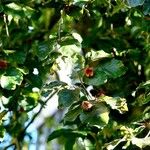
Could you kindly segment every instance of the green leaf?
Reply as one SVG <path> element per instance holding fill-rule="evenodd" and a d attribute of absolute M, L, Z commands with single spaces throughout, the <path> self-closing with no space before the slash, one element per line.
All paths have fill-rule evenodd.
<path fill-rule="evenodd" d="M 26 95 L 26 102 L 30 105 L 32 106 L 33 104 L 33 106 L 36 105 L 40 97 L 40 94 L 37 92 L 31 92 L 33 93 L 28 93 L 28 95 Z"/>
<path fill-rule="evenodd" d="M 77 106 L 70 110 L 67 110 L 69 111 L 65 114 L 64 121 L 74 121 L 79 115 L 82 111 L 82 110 L 80 106 L 81 105 L 77 105 Z"/>
<path fill-rule="evenodd" d="M 75 143 L 76 138 L 74 137 L 68 136 L 71 138 L 66 138 L 65 146 L 65 150 L 73 150 L 73 147 Z"/>
<path fill-rule="evenodd" d="M 74 102 L 79 100 L 79 91 L 80 93 L 79 89 L 72 90 L 68 89 L 63 89 L 58 93 L 59 99 L 58 97 L 59 107 L 68 107 Z"/>
<path fill-rule="evenodd" d="M 67 84 L 65 82 L 59 81 L 52 81 L 54 82 L 50 82 L 50 83 L 45 85 L 44 88 L 45 89 L 50 89 L 62 86 L 66 86 Z"/>
<path fill-rule="evenodd" d="M 104 58 L 112 56 L 111 55 L 111 54 L 104 52 L 106 51 L 101 50 L 97 51 L 92 50 L 85 55 L 87 56 L 85 57 L 90 58 L 91 61 L 93 61 Z"/>
<path fill-rule="evenodd" d="M 59 49 L 62 54 L 62 55 L 70 57 L 75 53 L 80 53 L 81 51 L 81 47 L 77 46 L 74 44 L 70 45 L 67 45 L 63 46 Z"/>
<path fill-rule="evenodd" d="M 125 74 L 126 70 L 126 68 L 121 61 L 114 59 L 111 60 L 111 61 L 104 64 L 100 66 L 104 72 L 108 75 L 108 77 L 112 78 L 116 78 L 121 76 L 121 75 Z"/>
<path fill-rule="evenodd" d="M 6 53 L 9 61 L 11 63 L 23 64 L 25 62 L 26 56 L 26 52 L 22 51 L 8 50 L 3 51 Z"/>
<path fill-rule="evenodd" d="M 21 71 L 19 69 L 15 68 L 9 68 L 4 75 L 2 75 L 0 79 L 1 83 L 0 83 L 2 88 L 9 90 L 14 90 L 16 89 L 16 85 L 21 85 L 21 84 L 23 80 L 23 75 Z"/>
<path fill-rule="evenodd" d="M 65 36 L 67 37 L 63 37 L 62 36 L 61 41 L 59 44 L 62 46 L 71 45 L 77 45 L 78 47 L 79 43 L 78 40 L 71 36 Z"/>
<path fill-rule="evenodd" d="M 86 132 L 73 130 L 74 129 L 62 129 L 64 128 L 57 130 L 52 132 L 48 137 L 47 142 L 51 141 L 52 140 L 61 136 L 65 137 L 63 138 L 68 138 L 69 136 L 78 137 L 84 137 L 88 134 Z"/>
<path fill-rule="evenodd" d="M 76 70 L 74 69 L 78 70 L 83 68 L 84 66 L 85 61 L 84 57 L 80 54 L 76 53 L 74 53 L 71 57 L 73 64 L 72 63 L 74 70 Z"/>
<path fill-rule="evenodd" d="M 30 81 L 30 85 L 33 87 L 36 87 L 40 89 L 41 88 L 43 84 L 42 77 L 41 76 L 32 74 L 31 76 L 31 73 L 29 77 L 28 75 L 28 80 Z"/>
<path fill-rule="evenodd" d="M 150 80 L 147 80 L 146 82 L 139 84 L 139 85 L 136 90 L 136 95 L 138 95 L 137 100 L 136 98 L 135 104 L 139 104 L 137 105 L 141 106 L 149 102 L 150 100 Z M 145 90 L 145 94 L 144 92 Z"/>
<path fill-rule="evenodd" d="M 139 5 L 143 5 L 143 4 L 145 0 L 127 0 L 129 5 L 129 6 L 134 7 L 138 6 Z"/>
<path fill-rule="evenodd" d="M 148 15 L 150 12 L 150 1 L 145 1 L 144 5 L 143 6 L 143 11 L 144 15 Z"/>
<path fill-rule="evenodd" d="M 143 88 L 147 89 L 145 90 L 150 90 L 150 80 L 148 80 L 145 82 L 140 84 L 137 88 L 137 90 Z"/>
<path fill-rule="evenodd" d="M 5 5 L 4 9 L 6 13 L 10 15 L 15 19 L 19 19 L 23 17 L 25 17 L 24 11 L 23 11 L 22 7 L 14 3 L 10 3 L 7 5 Z"/>
<path fill-rule="evenodd" d="M 2 118 L 6 115 L 7 111 L 2 111 L 0 114 L 0 120 L 2 120 Z"/>
<path fill-rule="evenodd" d="M 84 76 L 83 80 L 86 84 L 90 85 L 99 86 L 107 82 L 107 78 L 115 78 L 119 77 L 124 74 L 125 74 L 126 70 L 126 66 L 125 68 L 121 61 L 114 59 L 110 60 L 112 61 L 109 60 L 109 62 L 100 63 L 97 67 L 96 66 L 94 70 L 94 74 L 93 76 L 89 78 L 89 77 Z"/>
<path fill-rule="evenodd" d="M 4 9 L 2 5 L 0 5 L 0 13 L 3 12 Z"/>
<path fill-rule="evenodd" d="M 103 99 L 111 108 L 112 109 L 116 109 L 117 110 L 122 114 L 126 112 L 127 110 L 128 112 L 127 102 L 126 104 L 126 99 L 118 97 L 114 97 L 104 96 L 99 98 Z"/>
<path fill-rule="evenodd" d="M 53 43 L 50 43 L 50 41 L 46 41 L 44 42 L 38 42 L 40 43 L 36 42 L 35 42 L 33 46 L 33 50 L 37 56 L 38 56 L 40 60 L 45 60 L 47 58 L 51 51 L 53 46 Z"/>
<path fill-rule="evenodd" d="M 5 129 L 3 125 L 0 125 L 0 138 L 3 138 L 6 130 Z"/>
<path fill-rule="evenodd" d="M 140 106 L 141 106 L 149 102 L 150 100 L 150 92 L 147 94 L 140 94 L 136 99 L 135 103 L 133 104 Z"/>
<path fill-rule="evenodd" d="M 71 35 L 71 36 L 66 35 L 66 38 L 65 36 L 61 38 L 61 42 L 59 43 L 61 47 L 60 47 L 59 51 L 63 54 L 62 55 L 70 57 L 76 53 L 80 53 L 81 51 L 81 43 L 77 40 L 79 39 L 77 39 Z"/>
<path fill-rule="evenodd" d="M 107 107 L 102 103 L 97 103 L 95 107 L 92 108 L 94 109 L 90 112 L 82 112 L 80 116 L 80 119 L 82 123 L 89 123 L 91 125 L 97 125 L 101 127 L 101 128 L 108 124 L 109 120 L 109 111 Z"/>
<path fill-rule="evenodd" d="M 22 68 L 18 68 L 23 74 L 27 75 L 29 72 L 28 68 L 24 67 Z"/>
<path fill-rule="evenodd" d="M 116 139 L 109 143 L 107 143 L 103 146 L 106 147 L 107 150 L 112 150 L 116 148 L 120 143 L 125 141 L 125 139 L 124 138 L 120 139 Z"/>
<path fill-rule="evenodd" d="M 90 85 L 99 86 L 107 82 L 107 76 L 105 72 L 101 69 L 101 70 L 97 68 L 94 70 L 94 76 L 89 78 L 84 76 L 83 80 L 86 84 Z"/>

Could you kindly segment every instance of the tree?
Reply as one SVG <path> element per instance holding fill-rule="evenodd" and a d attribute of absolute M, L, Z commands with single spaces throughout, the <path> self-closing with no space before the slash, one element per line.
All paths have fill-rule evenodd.
<path fill-rule="evenodd" d="M 53 95 L 57 93 L 58 95 L 59 108 L 67 110 L 62 121 L 63 127 L 50 133 L 47 143 L 54 139 L 63 137 L 63 144 L 66 150 L 77 149 L 109 149 L 148 149 L 150 146 L 149 128 L 150 130 L 150 69 L 150 57 L 149 46 L 150 38 L 149 34 L 150 30 L 149 23 L 150 4 L 149 0 L 129 0 L 125 1 L 117 0 L 56 0 L 38 0 L 34 1 L 30 0 L 1 0 L 0 11 L 0 76 L 1 108 L 0 117 L 1 121 L 0 128 L 0 137 L 3 138 L 7 133 L 11 138 L 11 142 L 4 148 L 7 149 L 11 147 L 18 150 L 22 149 L 25 144 L 25 136 L 31 137 L 26 131 Z M 62 61 L 71 66 L 71 84 L 60 81 L 57 71 L 61 68 L 58 63 Z M 36 106 L 40 106 L 40 110 L 31 117 L 30 114 Z M 49 75 L 54 75 L 55 81 L 48 82 Z M 89 86 L 93 86 L 90 91 L 86 90 Z"/>

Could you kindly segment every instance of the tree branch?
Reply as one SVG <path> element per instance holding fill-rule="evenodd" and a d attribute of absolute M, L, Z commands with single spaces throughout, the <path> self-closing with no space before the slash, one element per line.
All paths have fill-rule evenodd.
<path fill-rule="evenodd" d="M 7 150 L 9 148 L 16 145 L 14 144 L 16 143 L 13 143 L 9 145 L 4 148 L 3 150 Z"/>
<path fill-rule="evenodd" d="M 24 134 L 28 127 L 33 123 L 36 118 L 41 112 L 43 108 L 43 106 L 42 104 L 38 112 L 33 116 L 31 120 L 26 126 L 22 132 Z M 44 103 L 46 104 L 58 91 L 55 91 L 51 94 L 50 94 Z"/>

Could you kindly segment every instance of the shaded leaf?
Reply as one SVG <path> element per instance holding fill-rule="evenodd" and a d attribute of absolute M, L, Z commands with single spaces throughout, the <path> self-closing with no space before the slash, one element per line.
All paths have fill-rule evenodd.
<path fill-rule="evenodd" d="M 0 125 L 0 138 L 3 138 L 5 133 L 5 129 L 3 125 Z"/>
<path fill-rule="evenodd" d="M 77 106 L 70 110 L 65 114 L 64 121 L 74 121 L 79 115 L 82 111 L 81 106 L 80 108 L 80 104 L 79 107 L 77 104 Z"/>
<path fill-rule="evenodd" d="M 143 11 L 144 15 L 148 15 L 150 12 L 150 1 L 148 0 L 146 0 L 143 6 Z"/>
<path fill-rule="evenodd" d="M 58 94 L 59 99 L 58 97 L 59 107 L 69 107 L 74 101 L 78 101 L 79 99 L 79 89 L 72 90 L 68 89 L 65 89 L 61 90 Z"/>
<path fill-rule="evenodd" d="M 47 141 L 49 142 L 50 141 L 61 136 L 68 138 L 68 136 L 80 137 L 84 137 L 88 134 L 86 132 L 73 130 L 74 129 L 62 129 L 64 128 L 57 130 L 52 132 L 48 137 Z"/>
<path fill-rule="evenodd" d="M 105 72 L 99 69 L 95 69 L 94 72 L 94 73 L 93 77 L 87 78 L 89 77 L 84 77 L 83 79 L 86 84 L 90 85 L 99 86 L 107 82 L 107 76 Z"/>
<path fill-rule="evenodd" d="M 109 117 L 109 111 L 107 107 L 102 103 L 98 103 L 100 104 L 96 104 L 95 108 L 93 107 L 92 111 L 88 112 L 83 112 L 80 114 L 80 118 L 81 122 L 85 123 L 89 123 L 91 125 L 97 125 L 101 127 L 104 127 L 107 123 L 108 125 Z"/>
<path fill-rule="evenodd" d="M 145 0 L 127 0 L 129 5 L 129 6 L 134 7 L 141 5 L 143 5 L 143 4 Z"/>
<path fill-rule="evenodd" d="M 110 60 L 112 61 L 109 60 L 109 62 L 100 63 L 97 67 L 96 66 L 94 70 L 94 74 L 93 76 L 89 78 L 90 77 L 85 77 L 85 75 L 83 79 L 86 84 L 90 85 L 99 86 L 105 83 L 106 83 L 108 78 L 115 78 L 119 77 L 124 74 L 125 74 L 126 70 L 126 69 L 122 63 L 121 61 L 114 59 Z"/>
<path fill-rule="evenodd" d="M 25 62 L 26 56 L 26 52 L 22 51 L 9 50 L 5 50 L 5 52 L 7 55 L 9 62 L 12 63 L 23 64 Z"/>
<path fill-rule="evenodd" d="M 119 77 L 124 74 L 125 74 L 126 70 L 126 69 L 122 62 L 118 60 L 114 59 L 110 60 L 112 61 L 106 63 L 102 65 L 101 66 L 102 70 L 109 76 L 107 77 L 115 78 Z"/>
<path fill-rule="evenodd" d="M 53 43 L 48 42 L 50 41 L 47 41 L 38 43 L 37 42 L 33 45 L 33 49 L 36 54 L 39 58 L 41 60 L 45 60 L 47 58 L 51 51 L 53 46 Z"/>
<path fill-rule="evenodd" d="M 74 137 L 68 136 L 71 138 L 67 138 L 65 144 L 65 150 L 73 150 L 73 147 L 75 143 L 76 138 Z"/>
<path fill-rule="evenodd" d="M 64 86 L 68 85 L 64 82 L 60 81 L 52 81 L 54 82 L 50 82 L 50 83 L 45 85 L 44 88 L 45 89 L 50 89 L 55 88 L 60 86 Z"/>

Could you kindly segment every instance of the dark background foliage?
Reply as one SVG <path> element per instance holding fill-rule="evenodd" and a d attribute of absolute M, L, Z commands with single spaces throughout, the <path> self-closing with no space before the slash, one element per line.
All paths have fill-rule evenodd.
<path fill-rule="evenodd" d="M 46 141 L 47 149 L 52 149 L 53 145 L 51 141 L 57 139 L 55 144 L 60 149 L 64 149 L 68 150 L 75 149 L 109 149 L 149 149 L 150 143 L 149 131 L 150 127 L 150 106 L 149 108 L 150 100 L 150 38 L 149 34 L 150 30 L 150 0 L 128 0 L 124 1 L 118 0 L 39 0 L 34 1 L 30 0 L 1 0 L 0 3 L 0 101 L 0 133 L 2 149 L 6 149 L 11 148 L 19 150 L 29 146 L 31 144 L 26 138 L 32 139 L 31 134 L 27 132 L 28 129 L 54 95 L 58 94 L 58 106 L 60 113 L 64 112 L 59 123 L 54 119 L 57 115 L 47 118 L 40 129 L 36 129 L 39 131 L 39 136 L 41 136 L 41 128 L 53 128 L 49 132 Z M 62 69 L 61 62 L 71 67 L 70 74 L 70 83 L 61 81 L 61 76 L 58 72 Z M 39 106 L 38 112 L 33 111 Z M 87 89 L 91 87 L 90 91 Z"/>

